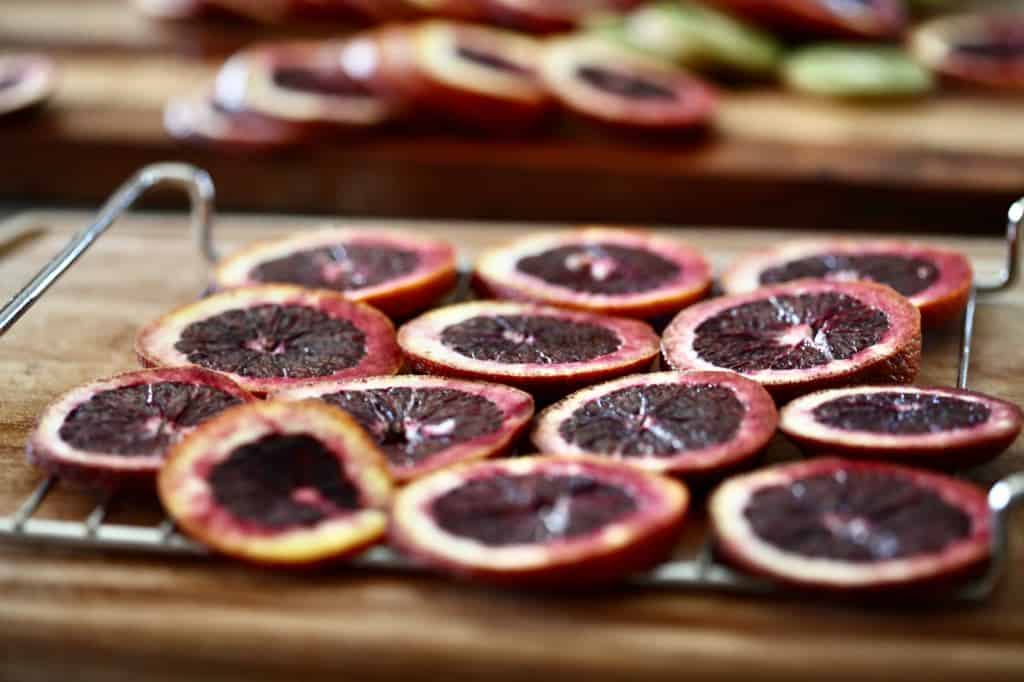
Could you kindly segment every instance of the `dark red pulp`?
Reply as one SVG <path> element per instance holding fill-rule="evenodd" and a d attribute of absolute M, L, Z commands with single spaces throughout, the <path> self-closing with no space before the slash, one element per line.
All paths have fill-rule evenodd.
<path fill-rule="evenodd" d="M 456 50 L 456 56 L 479 65 L 519 76 L 530 77 L 534 75 L 531 70 L 489 50 L 467 45 L 457 45 Z"/>
<path fill-rule="evenodd" d="M 209 482 L 218 505 L 238 520 L 271 529 L 312 526 L 328 518 L 360 509 L 360 493 L 346 475 L 337 459 L 322 442 L 308 435 L 286 435 L 274 434 L 240 447 L 213 467 L 209 475 Z"/>
<path fill-rule="evenodd" d="M 98 393 L 72 410 L 59 430 L 60 438 L 78 450 L 108 453 L 126 456 L 149 456 L 162 453 L 180 437 L 182 430 L 191 428 L 229 407 L 242 403 L 238 398 L 210 386 L 173 382 L 153 383 L 118 388 Z"/>
<path fill-rule="evenodd" d="M 250 278 L 263 282 L 292 283 L 311 288 L 321 288 L 342 291 L 375 286 L 408 274 L 419 265 L 419 256 L 412 251 L 381 245 L 340 244 L 301 251 L 259 264 L 250 271 Z"/>
<path fill-rule="evenodd" d="M 519 271 L 550 283 L 566 287 L 578 292 L 617 295 L 649 291 L 678 276 L 680 269 L 678 265 L 659 256 L 648 250 L 621 246 L 613 244 L 589 244 L 564 246 L 520 259 L 515 266 Z"/>
<path fill-rule="evenodd" d="M 694 348 L 700 358 L 717 366 L 741 372 L 764 370 L 806 369 L 849 358 L 881 340 L 890 325 L 886 314 L 844 294 L 830 292 L 775 296 L 769 299 L 744 303 L 722 311 L 702 322 L 695 330 Z"/>
<path fill-rule="evenodd" d="M 436 499 L 431 506 L 438 524 L 448 533 L 470 538 L 489 546 L 498 547 L 580 537 L 594 532 L 635 512 L 638 503 L 623 489 L 583 475 L 526 474 L 522 475 L 505 475 L 471 480 Z"/>
<path fill-rule="evenodd" d="M 949 504 L 935 492 L 921 487 L 908 478 L 888 473 L 838 471 L 761 489 L 753 494 L 744 512 L 755 534 L 763 540 L 786 551 L 809 557 L 863 563 L 903 559 L 938 553 L 952 543 L 967 537 L 971 530 L 971 520 L 963 511 Z"/>
<path fill-rule="evenodd" d="M 633 100 L 655 100 L 670 101 L 676 99 L 676 94 L 673 90 L 646 78 L 602 67 L 590 65 L 583 65 L 577 68 L 577 76 L 590 86 L 605 93 Z"/>
<path fill-rule="evenodd" d="M 457 353 L 474 359 L 512 364 L 527 363 L 545 365 L 589 360 L 615 352 L 622 346 L 618 336 L 606 328 L 593 324 L 540 315 L 496 315 L 474 317 L 445 328 L 441 335 L 442 343 Z"/>
<path fill-rule="evenodd" d="M 765 270 L 760 275 L 760 284 L 778 284 L 802 278 L 825 278 L 836 273 L 851 273 L 855 279 L 865 279 L 888 285 L 905 296 L 914 296 L 931 286 L 939 277 L 939 269 L 930 261 L 922 258 L 885 254 L 857 255 L 840 254 L 822 254 L 791 261 Z"/>
<path fill-rule="evenodd" d="M 392 388 L 342 391 L 321 397 L 326 401 L 350 413 L 381 446 L 391 464 L 397 466 L 412 466 L 449 447 L 497 432 L 503 421 L 503 413 L 493 402 L 484 397 L 453 389 L 396 387 Z"/>
<path fill-rule="evenodd" d="M 340 73 L 323 69 L 302 68 L 298 67 L 277 67 L 272 74 L 272 80 L 279 88 L 330 96 L 342 95 L 367 96 L 373 94 L 366 86 Z"/>
<path fill-rule="evenodd" d="M 248 308 L 231 310 L 188 325 L 174 348 L 187 356 L 190 362 L 210 369 L 230 372 L 247 377 L 268 378 L 272 377 L 305 378 L 329 375 L 357 365 L 367 353 L 365 334 L 348 320 L 334 319 L 315 309 L 297 305 L 265 304 Z"/>
<path fill-rule="evenodd" d="M 817 406 L 813 411 L 815 420 L 833 428 L 891 434 L 926 434 L 976 426 L 987 422 L 990 416 L 990 408 L 981 403 L 948 396 L 894 391 L 890 392 L 843 396 Z"/>
<path fill-rule="evenodd" d="M 560 427 L 559 432 L 565 440 L 591 452 L 608 452 L 627 457 L 658 455 L 670 456 L 723 443 L 732 439 L 739 429 L 745 409 L 730 389 L 715 385 L 654 384 L 624 388 L 591 401 L 575 411 Z"/>

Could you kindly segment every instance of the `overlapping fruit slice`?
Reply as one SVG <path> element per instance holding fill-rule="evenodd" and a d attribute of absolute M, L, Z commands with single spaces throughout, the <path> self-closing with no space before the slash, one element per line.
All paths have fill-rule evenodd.
<path fill-rule="evenodd" d="M 704 296 L 711 287 L 710 266 L 699 251 L 681 241 L 636 230 L 590 228 L 576 231 L 536 233 L 484 253 L 477 263 L 474 282 L 480 291 L 498 298 L 528 300 L 581 310 L 649 319 L 673 313 Z"/>
<path fill-rule="evenodd" d="M 580 390 L 545 410 L 539 416 L 531 438 L 541 452 L 560 454 L 581 454 L 612 458 L 646 469 L 691 478 L 715 475 L 738 467 L 749 461 L 764 448 L 775 432 L 778 416 L 770 395 L 758 384 L 735 373 L 693 371 L 634 375 Z"/>
<path fill-rule="evenodd" d="M 342 409 L 352 415 L 377 443 L 386 455 L 392 479 L 405 482 L 459 462 L 485 458 L 506 453 L 513 445 L 533 415 L 533 399 L 525 392 L 503 385 L 430 376 L 391 376 L 345 381 L 318 382 L 277 393 L 273 397 L 284 400 L 319 399 Z"/>
<path fill-rule="evenodd" d="M 966 83 L 1007 90 L 1024 90 L 1024 13 L 1009 11 L 991 11 L 981 13 L 942 17 L 928 22 L 917 28 L 911 36 L 911 50 L 920 61 L 942 75 Z"/>
<path fill-rule="evenodd" d="M 289 283 L 311 288 L 337 290 L 352 300 L 365 302 L 394 317 L 401 317 L 426 309 L 453 288 L 457 278 L 454 249 L 448 242 L 412 232 L 396 230 L 323 229 L 319 231 L 296 234 L 283 239 L 256 243 L 221 261 L 213 275 L 215 287 L 226 289 L 263 283 Z"/>
<path fill-rule="evenodd" d="M 386 532 L 392 488 L 383 455 L 373 441 L 351 417 L 336 408 L 314 401 L 294 402 L 257 402 L 232 409 L 207 422 L 172 449 L 158 479 L 158 492 L 165 509 L 185 532 L 221 553 L 258 564 L 285 566 L 306 566 L 345 557 L 381 540 Z"/>
<path fill-rule="evenodd" d="M 914 379 L 920 366 L 921 343 L 920 314 L 910 302 L 889 287 L 869 282 L 840 282 L 801 280 L 787 284 L 765 287 L 751 293 L 716 298 L 685 309 L 666 328 L 662 342 L 663 355 L 671 367 L 678 369 L 725 369 L 738 372 L 762 384 L 778 400 L 786 400 L 818 389 L 862 383 L 908 383 Z"/>
<path fill-rule="evenodd" d="M 1022 420 L 1020 408 L 1008 402 L 976 392 L 944 388 L 873 386 L 859 386 L 816 392 L 793 401 L 782 410 L 780 426 L 783 432 L 808 452 L 840 454 L 855 458 L 882 459 L 926 466 L 962 467 L 979 463 L 995 457 L 1011 445 L 1021 431 Z"/>
<path fill-rule="evenodd" d="M 991 531 L 985 491 L 973 485 L 945 476 L 892 465 L 833 459 L 820 459 L 768 468 L 728 480 L 715 491 L 709 502 L 710 520 L 722 556 L 741 568 L 795 586 L 841 592 L 917 588 L 953 580 L 979 567 L 988 557 Z"/>
<path fill-rule="evenodd" d="M 343 63 L 334 58 L 336 52 L 323 42 L 289 42 L 261 45 L 247 49 L 230 58 L 221 68 L 216 79 L 215 98 L 221 106 L 233 112 L 248 112 L 301 126 L 317 128 L 330 127 L 364 128 L 384 123 L 398 115 L 400 110 L 394 103 L 381 97 L 366 84 L 345 71 Z"/>
<path fill-rule="evenodd" d="M 670 64 L 606 40 L 593 37 L 558 39 L 545 48 L 541 71 L 544 82 L 563 106 L 579 115 L 611 126 L 650 131 L 679 131 L 703 126 L 709 122 L 716 109 L 716 98 L 710 87 L 694 76 Z"/>
<path fill-rule="evenodd" d="M 903 0 L 712 0 L 712 4 L 767 26 L 798 34 L 832 36 L 869 39 L 898 38 L 907 26 L 907 11 Z"/>
<path fill-rule="evenodd" d="M 229 151 L 250 152 L 285 149 L 310 139 L 302 126 L 248 112 L 230 111 L 218 102 L 210 88 L 204 88 L 187 95 L 169 99 L 164 110 L 164 126 L 168 134 L 175 139 L 218 147 Z"/>
<path fill-rule="evenodd" d="M 339 293 L 284 285 L 263 285 L 236 289 L 214 295 L 175 310 L 141 329 L 136 338 L 136 352 L 142 363 L 149 366 L 196 365 L 225 373 L 246 389 L 262 394 L 300 384 L 313 379 L 336 379 L 396 373 L 402 364 L 391 321 L 373 307 L 348 300 Z"/>
<path fill-rule="evenodd" d="M 154 369 L 128 373 L 80 386 L 59 397 L 44 410 L 26 446 L 29 462 L 87 487 L 107 488 L 151 484 L 169 448 L 201 423 L 229 407 L 256 399 L 222 374 L 198 368 L 187 367 Z"/>
<path fill-rule="evenodd" d="M 815 278 L 837 281 L 866 280 L 888 285 L 907 298 L 921 310 L 922 322 L 925 326 L 937 326 L 954 319 L 962 313 L 969 295 L 973 279 L 971 264 L 962 253 L 946 248 L 915 243 L 884 240 L 861 241 L 838 239 L 792 241 L 739 259 L 723 274 L 721 281 L 725 292 L 733 294 L 751 292 L 762 286 L 782 283 L 804 278 Z"/>
<path fill-rule="evenodd" d="M 365 78 L 383 93 L 410 106 L 467 124 L 493 130 L 518 129 L 533 124 L 546 114 L 550 106 L 550 98 L 536 75 L 541 46 L 531 38 L 500 30 L 469 24 L 434 20 L 410 26 L 390 27 L 353 40 L 339 51 L 339 58 L 349 72 Z"/>
<path fill-rule="evenodd" d="M 514 302 L 472 302 L 440 308 L 412 320 L 400 328 L 398 338 L 407 362 L 422 373 L 497 381 L 547 396 L 565 395 L 576 387 L 646 369 L 658 354 L 658 338 L 649 325 L 639 321 Z"/>
<path fill-rule="evenodd" d="M 20 111 L 38 105 L 48 99 L 55 91 L 58 78 L 56 64 L 50 59 L 41 55 L 29 54 L 0 55 L 0 116 Z"/>
<path fill-rule="evenodd" d="M 681 529 L 690 496 L 683 485 L 670 479 L 618 463 L 583 457 L 529 457 L 475 463 L 441 471 L 407 485 L 394 499 L 392 535 L 396 546 L 412 557 L 454 575 L 498 584 L 536 587 L 567 586 L 580 587 L 612 582 L 654 564 L 670 555 Z"/>

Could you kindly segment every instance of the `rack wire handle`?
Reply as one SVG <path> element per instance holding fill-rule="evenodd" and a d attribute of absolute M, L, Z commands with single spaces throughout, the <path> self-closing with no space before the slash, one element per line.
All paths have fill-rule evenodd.
<path fill-rule="evenodd" d="M 144 167 L 124 183 L 104 204 L 93 223 L 73 236 L 62 250 L 37 273 L 35 277 L 0 310 L 0 336 L 4 335 L 35 303 L 89 248 L 93 243 L 145 193 L 154 187 L 168 185 L 184 190 L 190 199 L 192 228 L 197 246 L 208 264 L 216 263 L 217 255 L 212 238 L 212 224 L 214 211 L 215 191 L 213 181 L 207 172 L 189 164 L 169 162 L 155 164 Z"/>

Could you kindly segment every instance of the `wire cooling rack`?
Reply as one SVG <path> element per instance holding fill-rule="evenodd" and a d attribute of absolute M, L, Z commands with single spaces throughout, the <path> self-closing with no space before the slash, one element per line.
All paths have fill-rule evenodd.
<path fill-rule="evenodd" d="M 219 260 L 212 233 L 214 186 L 207 172 L 185 164 L 165 163 L 144 167 L 112 195 L 91 225 L 72 237 L 66 246 L 17 294 L 0 310 L 0 337 L 7 332 L 120 216 L 143 194 L 155 186 L 171 186 L 186 192 L 191 202 L 192 228 L 198 251 L 210 266 Z M 102 497 L 85 519 L 78 521 L 42 519 L 34 516 L 49 493 L 61 483 L 59 477 L 51 476 L 43 480 L 12 515 L 0 518 L 0 540 L 43 545 L 184 555 L 205 555 L 207 550 L 178 533 L 170 518 L 155 526 L 114 524 L 105 522 L 114 497 Z M 741 574 L 715 561 L 710 537 L 695 558 L 669 561 L 650 572 L 633 577 L 631 584 L 664 589 L 706 589 L 751 594 L 783 593 L 782 587 Z M 982 601 L 991 594 L 1008 564 L 1008 520 L 1013 507 L 1024 500 L 1024 472 L 1009 476 L 993 485 L 987 494 L 992 526 L 991 560 L 985 573 L 964 584 L 947 596 L 954 601 Z M 978 284 L 971 291 L 962 321 L 956 386 L 967 388 L 978 296 L 987 296 L 1008 289 L 1018 278 L 1019 229 L 1024 219 L 1024 197 L 1009 208 L 1005 240 L 1005 262 L 997 280 Z M 372 549 L 354 562 L 357 566 L 390 570 L 424 570 L 386 548 Z M 465 277 L 459 290 L 466 295 Z"/>

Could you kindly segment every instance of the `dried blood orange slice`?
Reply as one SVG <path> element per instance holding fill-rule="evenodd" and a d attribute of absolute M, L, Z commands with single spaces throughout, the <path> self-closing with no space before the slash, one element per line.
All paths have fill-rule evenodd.
<path fill-rule="evenodd" d="M 670 479 L 606 460 L 576 457 L 526 457 L 474 463 L 440 471 L 410 484 L 397 494 L 393 510 L 392 535 L 394 543 L 408 555 L 446 572 L 497 584 L 527 586 L 584 586 L 609 583 L 659 562 L 671 553 L 681 529 L 690 496 L 684 486 Z"/>
<path fill-rule="evenodd" d="M 20 111 L 40 104 L 50 98 L 56 89 L 58 77 L 57 68 L 52 59 L 41 55 L 29 54 L 0 55 L 0 116 Z"/>
<path fill-rule="evenodd" d="M 942 17 L 922 24 L 911 35 L 910 46 L 916 58 L 931 69 L 949 78 L 965 83 L 1006 90 L 1024 90 L 1024 15 L 1018 12 L 993 10 L 993 11 Z"/>
<path fill-rule="evenodd" d="M 678 240 L 637 230 L 589 228 L 575 231 L 534 233 L 483 254 L 477 263 L 474 282 L 480 291 L 498 298 L 527 300 L 587 311 L 648 319 L 673 313 L 706 295 L 711 285 L 710 266 L 698 250 Z"/>
<path fill-rule="evenodd" d="M 246 389 L 261 394 L 297 385 L 312 379 L 336 379 L 396 373 L 402 364 L 391 321 L 371 306 L 350 301 L 334 292 L 282 285 L 266 285 L 240 288 L 217 294 L 179 308 L 141 329 L 136 338 L 135 351 L 144 365 L 155 366 L 190 364 L 225 373 Z"/>
<path fill-rule="evenodd" d="M 910 383 L 919 370 L 921 349 L 920 315 L 916 308 L 906 299 L 887 286 L 866 282 L 801 281 L 768 287 L 746 294 L 727 296 L 700 303 L 681 312 L 665 330 L 662 343 L 664 359 L 675 369 L 734 370 L 762 384 L 778 400 L 786 400 L 818 389 L 869 382 L 882 383 Z"/>
<path fill-rule="evenodd" d="M 333 127 L 365 128 L 385 123 L 399 114 L 399 108 L 392 102 L 381 97 L 365 83 L 346 72 L 332 49 L 322 42 L 288 42 L 257 45 L 234 55 L 221 68 L 216 78 L 215 99 L 226 109 L 236 112 L 248 112 L 298 125 L 316 128 Z"/>
<path fill-rule="evenodd" d="M 533 399 L 525 392 L 503 385 L 430 376 L 389 376 L 346 381 L 318 382 L 276 393 L 274 398 L 288 400 L 317 398 L 344 410 L 354 417 L 385 453 L 392 477 L 395 481 L 405 482 L 459 462 L 486 458 L 506 453 L 513 445 L 533 415 Z"/>
<path fill-rule="evenodd" d="M 662 60 L 647 56 L 607 40 L 587 37 L 556 40 L 545 49 L 541 69 L 543 80 L 559 102 L 569 110 L 586 118 L 616 127 L 647 131 L 676 131 L 705 126 L 715 113 L 717 99 L 711 88 L 695 76 Z"/>
<path fill-rule="evenodd" d="M 44 410 L 27 444 L 27 455 L 30 462 L 61 477 L 90 487 L 107 488 L 151 484 L 169 448 L 201 423 L 229 407 L 256 399 L 222 374 L 194 367 L 174 367 L 130 372 L 77 387 L 59 397 Z"/>
<path fill-rule="evenodd" d="M 987 559 L 991 532 L 985 491 L 973 485 L 945 476 L 887 464 L 848 461 L 829 458 L 776 466 L 730 479 L 720 486 L 708 501 L 712 528 L 723 557 L 742 568 L 796 586 L 835 591 L 861 591 L 916 587 L 950 580 L 972 571 Z"/>
<path fill-rule="evenodd" d="M 763 449 L 775 433 L 778 417 L 772 398 L 760 385 L 733 372 L 668 372 L 634 375 L 582 389 L 544 410 L 537 419 L 531 438 L 540 451 L 555 454 L 578 454 L 608 457 L 649 470 L 692 478 L 716 475 L 746 464 Z"/>
<path fill-rule="evenodd" d="M 736 294 L 749 292 L 765 285 L 777 284 L 804 278 L 816 278 L 840 281 L 866 280 L 888 285 L 907 298 L 920 309 L 924 326 L 937 326 L 956 318 L 965 308 L 974 277 L 970 263 L 962 253 L 946 248 L 906 242 L 883 240 L 860 241 L 836 239 L 794 241 L 738 259 L 722 276 L 722 285 L 726 293 Z"/>
<path fill-rule="evenodd" d="M 457 22 L 429 21 L 411 26 L 390 27 L 352 41 L 340 51 L 339 58 L 349 72 L 364 78 L 384 93 L 420 110 L 493 131 L 519 129 L 534 124 L 549 111 L 551 102 L 547 92 L 537 77 L 537 67 L 541 46 L 531 38 L 501 30 Z"/>
<path fill-rule="evenodd" d="M 867 39 L 890 39 L 899 37 L 907 26 L 907 11 L 903 0 L 711 0 L 713 4 L 751 20 L 789 33 Z"/>
<path fill-rule="evenodd" d="M 230 111 L 216 101 L 211 89 L 204 88 L 196 92 L 180 97 L 173 97 L 167 103 L 164 110 L 164 127 L 169 135 L 178 140 L 220 148 L 228 151 L 251 152 L 277 150 L 295 146 L 309 140 L 309 135 L 300 127 L 294 124 L 247 112 Z"/>
<path fill-rule="evenodd" d="M 382 539 L 386 532 L 392 488 L 382 453 L 355 421 L 341 410 L 313 401 L 291 403 L 270 401 L 234 408 L 205 423 L 171 450 L 158 478 L 158 495 L 169 514 L 186 533 L 223 554 L 262 565 L 305 566 L 346 557 Z"/>
<path fill-rule="evenodd" d="M 514 302 L 473 302 L 444 307 L 425 314 L 403 325 L 398 332 L 399 343 L 410 366 L 423 373 L 497 381 L 546 396 L 563 395 L 580 386 L 646 369 L 657 356 L 657 337 L 648 325 L 639 321 Z"/>
<path fill-rule="evenodd" d="M 335 228 L 295 234 L 283 239 L 256 243 L 223 260 L 213 273 L 214 286 L 225 289 L 264 283 L 287 283 L 306 287 L 339 291 L 352 300 L 367 303 L 394 317 L 407 316 L 429 307 L 455 287 L 457 279 L 454 249 L 448 242 L 413 232 L 397 230 L 364 230 Z"/>
<path fill-rule="evenodd" d="M 883 459 L 925 466 L 962 467 L 979 463 L 995 457 L 1011 445 L 1021 431 L 1022 419 L 1020 408 L 1008 402 L 976 392 L 945 388 L 874 386 L 860 386 L 816 392 L 793 401 L 781 411 L 782 431 L 807 452 L 839 454 L 853 458 Z"/>

